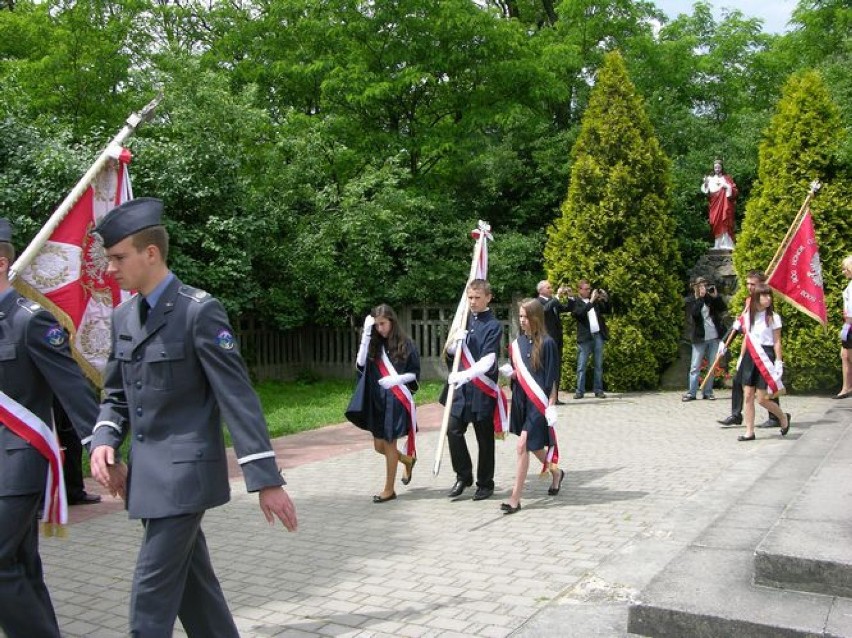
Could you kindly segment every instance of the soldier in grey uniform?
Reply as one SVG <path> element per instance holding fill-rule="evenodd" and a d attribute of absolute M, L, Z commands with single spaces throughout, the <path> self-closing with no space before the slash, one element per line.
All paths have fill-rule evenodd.
<path fill-rule="evenodd" d="M 37 304 L 22 297 L 12 288 L 7 275 L 16 254 L 11 243 L 11 228 L 7 219 L 0 219 L 0 391 L 11 401 L 29 410 L 45 424 L 50 424 L 53 398 L 55 392 L 81 439 L 87 441 L 97 416 L 97 400 L 71 355 L 67 334 L 51 314 Z M 28 442 L 13 432 L 0 418 L 0 592 L 0 625 L 9 638 L 58 638 L 60 634 L 51 600 L 43 579 L 42 566 L 38 550 L 38 509 L 45 492 L 48 468 L 48 460 Z"/>
<path fill-rule="evenodd" d="M 141 198 L 127 202 L 109 212 L 94 231 L 102 237 L 109 263 L 108 269 L 122 288 L 139 292 L 113 311 L 112 350 L 106 366 L 104 396 L 92 440 L 92 475 L 105 486 L 117 485 L 121 468 L 116 451 L 126 436 L 130 437 L 126 498 L 130 518 L 142 519 L 144 532 L 133 579 L 130 606 L 130 635 L 140 638 L 171 638 L 177 616 L 189 636 L 199 638 L 234 637 L 239 635 L 212 566 L 201 524 L 205 510 L 227 503 L 230 493 L 222 425 L 224 420 L 230 431 L 248 491 L 259 492 L 260 509 L 271 525 L 276 516 L 290 532 L 297 528 L 296 512 L 277 466 L 258 398 L 251 386 L 223 305 L 207 293 L 183 284 L 167 267 L 168 236 L 160 221 L 164 205 L 159 199 Z"/>

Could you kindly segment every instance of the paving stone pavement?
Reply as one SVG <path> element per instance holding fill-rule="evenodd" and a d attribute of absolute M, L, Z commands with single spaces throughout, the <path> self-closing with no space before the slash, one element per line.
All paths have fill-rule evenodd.
<path fill-rule="evenodd" d="M 571 400 L 559 409 L 558 433 L 562 466 L 567 472 L 560 495 L 547 496 L 548 480 L 538 478 L 539 463 L 532 461 L 520 513 L 504 517 L 498 505 L 507 498 L 515 475 L 515 436 L 497 444 L 497 491 L 492 499 L 473 503 L 471 489 L 455 502 L 444 496 L 455 480 L 446 449 L 438 478 L 431 474 L 437 440 L 437 405 L 421 411 L 431 421 L 418 438 L 420 459 L 409 487 L 397 486 L 398 500 L 376 505 L 370 498 L 382 488 L 384 466 L 361 431 L 361 445 L 329 447 L 329 452 L 291 468 L 284 461 L 288 489 L 298 508 L 299 532 L 291 534 L 268 526 L 240 479 L 234 481 L 232 502 L 207 513 L 203 526 L 217 572 L 243 638 L 318 636 L 503 637 L 518 632 L 633 538 L 649 533 L 730 469 L 756 455 L 779 456 L 796 443 L 796 422 L 816 427 L 833 402 L 826 397 L 796 396 L 783 398 L 784 409 L 794 414 L 792 433 L 782 440 L 777 429 L 759 429 L 757 442 L 737 443 L 741 428 L 721 429 L 715 420 L 728 415 L 729 394 L 717 391 L 718 400 L 681 403 L 679 392 L 659 392 Z M 113 507 L 71 525 L 67 539 L 42 538 L 41 549 L 47 581 L 65 638 L 110 638 L 126 635 L 129 589 L 142 526 Z M 352 438 L 349 429 L 337 427 L 326 434 Z M 299 435 L 282 440 L 284 448 L 301 445 Z M 475 455 L 475 439 L 469 431 L 468 442 Z"/>

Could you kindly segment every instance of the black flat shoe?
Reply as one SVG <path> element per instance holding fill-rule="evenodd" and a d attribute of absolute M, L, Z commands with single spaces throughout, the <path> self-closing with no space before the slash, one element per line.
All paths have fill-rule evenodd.
<path fill-rule="evenodd" d="M 753 433 L 752 435 L 749 436 L 743 435 L 738 436 L 737 441 L 741 442 L 750 441 L 754 441 L 756 437 Z"/>
<path fill-rule="evenodd" d="M 791 423 L 791 414 L 789 413 L 784 413 L 786 414 L 787 422 L 787 426 L 781 428 L 780 433 L 782 436 L 786 436 L 789 431 Z"/>
<path fill-rule="evenodd" d="M 382 503 L 393 500 L 398 497 L 394 491 L 390 496 L 386 497 L 382 497 L 381 495 L 373 495 L 372 500 L 373 503 Z"/>
<path fill-rule="evenodd" d="M 564 470 L 560 470 L 560 477 L 558 482 L 556 486 L 551 486 L 548 490 L 548 495 L 554 496 L 558 494 L 561 488 L 561 485 L 564 479 L 565 475 Z"/>
<path fill-rule="evenodd" d="M 852 397 L 852 391 L 847 392 L 843 393 L 833 396 L 832 399 L 838 399 L 836 400 Z"/>
<path fill-rule="evenodd" d="M 503 511 L 504 515 L 510 515 L 516 513 L 521 510 L 521 503 L 519 502 L 517 506 L 513 508 L 509 503 L 504 503 L 500 506 Z"/>
<path fill-rule="evenodd" d="M 95 504 L 100 503 L 102 499 L 100 495 L 99 495 L 85 493 L 81 496 L 77 497 L 68 499 L 68 506 L 80 505 L 84 505 Z"/>
<path fill-rule="evenodd" d="M 411 481 L 412 477 L 413 469 L 416 463 L 417 459 L 416 457 L 408 457 L 411 458 L 410 463 L 402 463 L 405 467 L 408 475 L 401 478 L 401 483 L 407 486 Z"/>
<path fill-rule="evenodd" d="M 475 493 L 472 500 L 477 501 L 488 499 L 492 496 L 494 491 L 493 488 L 478 488 Z"/>
<path fill-rule="evenodd" d="M 716 421 L 724 426 L 737 426 L 742 424 L 742 417 L 731 415 L 723 419 Z"/>

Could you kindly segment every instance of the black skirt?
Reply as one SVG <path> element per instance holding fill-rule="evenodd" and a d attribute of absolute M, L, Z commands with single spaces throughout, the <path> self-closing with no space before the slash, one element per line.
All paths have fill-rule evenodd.
<path fill-rule="evenodd" d="M 742 360 L 740 369 L 743 386 L 751 386 L 763 390 L 767 390 L 767 384 L 752 358 L 750 351 L 746 349 Z M 774 346 L 762 346 L 769 359 L 774 363 L 775 359 L 775 355 Z"/>

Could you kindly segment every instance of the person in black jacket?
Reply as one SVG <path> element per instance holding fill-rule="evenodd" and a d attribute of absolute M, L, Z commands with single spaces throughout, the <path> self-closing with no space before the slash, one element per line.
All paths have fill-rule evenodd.
<path fill-rule="evenodd" d="M 590 356 L 594 354 L 595 363 L 593 385 L 594 394 L 598 398 L 605 398 L 602 381 L 603 367 L 603 350 L 604 342 L 608 337 L 608 331 L 603 314 L 609 313 L 610 307 L 607 291 L 596 289 L 592 291 L 591 286 L 587 280 L 579 280 L 578 285 L 578 291 L 579 297 L 575 300 L 572 313 L 577 321 L 578 360 L 577 367 L 577 384 L 574 399 L 582 399 L 585 392 L 585 381 L 586 369 Z"/>
<path fill-rule="evenodd" d="M 722 318 L 727 306 L 715 286 L 702 277 L 697 277 L 692 284 L 693 295 L 687 299 L 687 313 L 692 322 L 691 338 L 692 352 L 687 391 L 682 398 L 683 402 L 696 400 L 700 373 L 705 358 L 708 366 L 715 360 L 724 329 Z M 703 398 L 713 400 L 713 381 L 709 381 L 704 385 Z"/>

